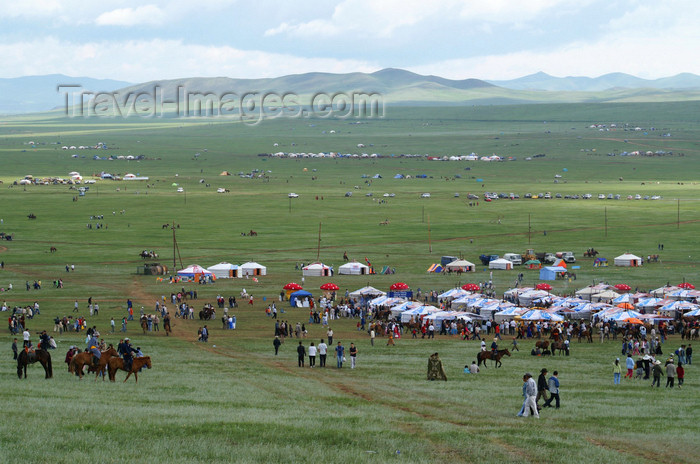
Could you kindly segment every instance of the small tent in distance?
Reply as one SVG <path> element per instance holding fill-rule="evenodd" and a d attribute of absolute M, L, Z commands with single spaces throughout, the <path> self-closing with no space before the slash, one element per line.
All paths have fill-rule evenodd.
<path fill-rule="evenodd" d="M 342 265 L 338 268 L 338 273 L 344 275 L 366 275 L 370 273 L 370 269 L 367 265 L 357 262 L 349 262 Z"/>
<path fill-rule="evenodd" d="M 177 271 L 178 276 L 190 279 L 198 280 L 202 277 L 207 277 L 211 276 L 214 277 L 213 273 L 196 264 L 193 264 L 184 269 Z"/>
<path fill-rule="evenodd" d="M 330 267 L 322 263 L 313 263 L 303 267 L 302 270 L 302 276 L 330 276 L 331 274 Z"/>
<path fill-rule="evenodd" d="M 239 266 L 239 273 L 241 277 L 246 276 L 265 276 L 267 271 L 266 267 L 259 264 L 255 262 L 248 262 Z"/>
<path fill-rule="evenodd" d="M 497 259 L 496 259 L 489 262 L 489 269 L 500 270 L 512 270 L 513 268 L 513 264 L 511 261 L 501 258 Z"/>
<path fill-rule="evenodd" d="M 234 278 L 239 277 L 238 272 L 239 267 L 233 264 L 225 262 L 221 262 L 221 263 L 208 267 L 207 270 L 214 274 L 216 278 Z"/>
<path fill-rule="evenodd" d="M 614 258 L 614 265 L 616 266 L 635 267 L 642 266 L 643 262 L 642 258 L 635 255 L 628 253 L 624 254 Z"/>
<path fill-rule="evenodd" d="M 475 267 L 474 263 L 472 263 L 466 260 L 462 260 L 458 259 L 449 263 L 444 267 L 447 272 L 459 272 L 457 273 L 466 272 L 475 272 Z"/>
<path fill-rule="evenodd" d="M 567 271 L 566 267 L 556 266 L 548 266 L 540 269 L 539 280 L 545 280 L 552 281 L 556 279 L 559 274 Z"/>

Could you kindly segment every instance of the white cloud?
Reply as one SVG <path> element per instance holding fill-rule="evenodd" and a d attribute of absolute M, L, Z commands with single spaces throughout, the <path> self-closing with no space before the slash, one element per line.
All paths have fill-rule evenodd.
<path fill-rule="evenodd" d="M 483 23 L 504 24 L 518 24 L 539 18 L 545 14 L 571 8 L 583 8 L 593 0 L 531 0 L 520 2 L 509 0 L 381 0 L 342 0 L 337 4 L 329 17 L 297 22 L 283 22 L 278 26 L 265 31 L 266 36 L 285 34 L 302 37 L 337 36 L 348 33 L 361 33 L 366 36 L 384 38 L 392 36 L 398 29 L 411 26 L 418 26 L 429 21 L 443 22 L 446 18 L 450 20 L 457 19 L 467 26 L 477 28 L 485 27 Z"/>
<path fill-rule="evenodd" d="M 156 5 L 148 4 L 150 5 L 139 6 L 135 8 L 122 8 L 113 10 L 100 14 L 95 21 L 97 25 L 120 26 L 131 26 L 144 24 L 157 25 L 162 24 L 165 18 L 164 12 Z"/>
<path fill-rule="evenodd" d="M 50 16 L 61 10 L 62 6 L 59 0 L 26 0 L 22 1 L 13 1 L 5 3 L 0 10 L 0 17 L 18 18 L 21 17 L 33 17 Z"/>
<path fill-rule="evenodd" d="M 41 63 L 41 74 L 61 73 L 73 76 L 86 76 L 140 82 L 152 80 L 202 76 L 206 77 L 221 76 L 248 78 L 271 77 L 315 71 L 336 73 L 359 72 L 372 72 L 379 69 L 379 65 L 361 60 L 326 58 L 309 58 L 297 55 L 273 53 L 256 50 L 244 50 L 228 46 L 209 46 L 186 44 L 179 40 L 144 40 L 76 43 L 50 37 L 34 41 L 9 43 L 0 43 L 0 76 L 13 77 L 37 74 L 37 63 Z"/>

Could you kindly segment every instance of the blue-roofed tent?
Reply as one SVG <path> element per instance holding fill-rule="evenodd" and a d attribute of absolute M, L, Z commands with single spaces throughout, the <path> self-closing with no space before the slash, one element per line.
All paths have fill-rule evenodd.
<path fill-rule="evenodd" d="M 300 306 L 301 305 L 297 303 L 297 299 L 300 302 L 304 300 L 306 298 L 311 298 L 312 296 L 313 295 L 309 292 L 304 290 L 300 290 L 290 294 L 290 299 L 289 297 L 290 305 L 294 307 Z"/>
<path fill-rule="evenodd" d="M 548 266 L 540 269 L 540 277 L 539 275 L 540 280 L 556 280 L 557 273 L 566 272 L 567 269 L 559 266 Z"/>

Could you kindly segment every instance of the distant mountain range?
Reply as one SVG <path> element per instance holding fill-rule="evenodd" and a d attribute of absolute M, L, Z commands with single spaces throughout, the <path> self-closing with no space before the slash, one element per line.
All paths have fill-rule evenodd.
<path fill-rule="evenodd" d="M 219 95 L 233 92 L 239 95 L 249 92 L 275 92 L 279 94 L 292 92 L 300 96 L 300 100 L 308 101 L 312 95 L 322 92 L 329 94 L 359 92 L 380 94 L 385 103 L 405 105 L 470 105 L 580 102 L 622 102 L 700 100 L 700 76 L 688 73 L 652 80 L 643 79 L 623 73 L 613 73 L 594 78 L 586 77 L 554 77 L 542 72 L 512 80 L 490 81 L 475 79 L 453 80 L 435 76 L 426 76 L 399 69 L 388 68 L 372 73 L 357 73 L 335 74 L 318 72 L 261 79 L 240 79 L 224 77 L 207 78 L 199 77 L 154 81 L 136 84 L 121 81 L 60 75 L 30 76 L 0 80 L 0 113 L 25 113 L 46 111 L 65 105 L 65 93 L 57 91 L 58 85 L 77 85 L 82 90 L 96 92 L 115 92 L 122 97 L 143 92 L 152 93 L 156 86 L 166 100 L 173 100 L 181 87 L 188 92 Z"/>
<path fill-rule="evenodd" d="M 41 112 L 65 105 L 65 94 L 57 91 L 57 86 L 76 85 L 87 91 L 113 91 L 130 85 L 130 83 L 122 81 L 84 77 L 72 77 L 60 74 L 53 74 L 49 75 L 26 76 L 15 78 L 0 78 L 0 113 L 22 113 Z"/>
<path fill-rule="evenodd" d="M 608 90 L 631 89 L 656 89 L 673 90 L 700 89 L 700 76 L 689 73 L 682 73 L 674 76 L 650 80 L 640 78 L 624 73 L 611 73 L 594 78 L 581 76 L 555 77 L 542 72 L 511 80 L 492 80 L 487 82 L 497 86 L 515 90 L 558 91 L 595 92 Z"/>

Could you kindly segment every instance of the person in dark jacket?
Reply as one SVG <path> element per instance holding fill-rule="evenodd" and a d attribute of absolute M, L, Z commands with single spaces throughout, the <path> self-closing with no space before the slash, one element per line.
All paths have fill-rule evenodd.
<path fill-rule="evenodd" d="M 304 367 L 305 356 L 306 354 L 306 350 L 304 346 L 302 341 L 300 341 L 298 347 L 297 346 L 298 360 L 298 366 L 300 367 Z"/>
<path fill-rule="evenodd" d="M 549 371 L 545 368 L 543 368 L 538 378 L 537 385 L 537 393 L 536 402 L 539 410 L 540 409 L 539 402 L 540 398 L 544 398 L 545 402 L 548 398 L 547 397 L 548 385 L 546 375 Z"/>
<path fill-rule="evenodd" d="M 281 342 L 279 338 L 279 336 L 275 336 L 275 339 L 273 340 L 273 344 L 275 351 L 275 356 L 279 355 L 278 354 L 278 351 L 281 344 Z"/>

